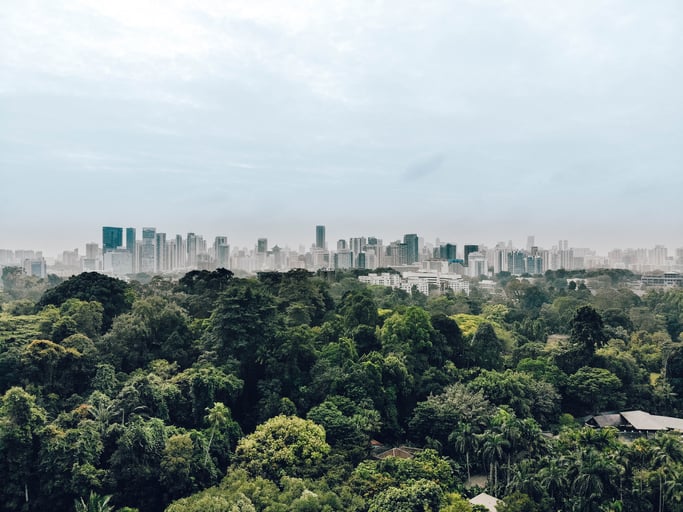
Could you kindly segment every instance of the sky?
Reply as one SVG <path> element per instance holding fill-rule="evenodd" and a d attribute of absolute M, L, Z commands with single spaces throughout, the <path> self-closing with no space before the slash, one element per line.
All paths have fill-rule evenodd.
<path fill-rule="evenodd" d="M 423 0 L 419 1 L 179 0 L 4 0 L 0 15 L 0 249 L 31 248 L 55 254 L 101 240 L 101 226 L 154 226 L 170 235 L 195 232 L 209 239 L 225 234 L 233 246 L 253 246 L 258 237 L 267 237 L 271 245 L 311 246 L 317 224 L 325 224 L 330 247 L 340 238 L 375 235 L 389 242 L 409 233 L 459 244 L 509 241 L 522 248 L 529 234 L 545 249 L 566 238 L 573 247 L 592 247 L 605 254 L 612 247 L 683 247 L 683 1 L 575 0 Z"/>

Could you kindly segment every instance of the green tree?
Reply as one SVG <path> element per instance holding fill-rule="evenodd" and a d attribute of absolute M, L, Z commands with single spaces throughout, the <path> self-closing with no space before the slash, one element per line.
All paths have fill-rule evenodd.
<path fill-rule="evenodd" d="M 488 484 L 489 488 L 494 495 L 498 494 L 499 487 L 498 478 L 498 470 L 500 463 L 504 460 L 504 456 L 510 445 L 509 440 L 501 433 L 494 430 L 487 430 L 482 433 L 477 435 L 479 451 L 485 465 L 489 466 L 489 477 Z"/>
<path fill-rule="evenodd" d="M 567 385 L 567 398 L 570 402 L 571 409 L 577 412 L 589 412 L 594 414 L 604 409 L 619 409 L 625 400 L 621 392 L 622 384 L 619 378 L 608 370 L 590 367 L 582 367 L 574 374 L 569 377 Z"/>
<path fill-rule="evenodd" d="M 398 487 L 391 487 L 381 492 L 376 496 L 370 500 L 370 505 L 367 512 L 437 512 L 440 508 L 443 498 L 443 491 L 437 484 L 429 480 L 422 479 L 408 482 Z"/>
<path fill-rule="evenodd" d="M 80 358 L 83 355 L 75 349 L 65 347 L 48 340 L 33 340 L 23 351 L 23 361 L 27 372 L 35 382 L 39 382 L 46 386 L 49 391 L 55 392 L 55 376 L 59 374 L 64 369 L 74 361 Z"/>
<path fill-rule="evenodd" d="M 484 322 L 479 325 L 471 340 L 470 352 L 472 359 L 472 364 L 488 370 L 501 369 L 503 362 L 503 357 L 504 344 L 497 336 L 492 325 L 488 322 Z"/>
<path fill-rule="evenodd" d="M 39 453 L 42 431 L 46 423 L 46 412 L 36 405 L 35 397 L 21 388 L 13 387 L 4 394 L 0 407 L 0 482 L 0 503 L 3 503 L 7 510 L 32 510 L 32 502 L 39 496 L 38 489 L 39 484 L 38 473 Z"/>
<path fill-rule="evenodd" d="M 41 308 L 50 304 L 60 306 L 69 299 L 74 298 L 83 301 L 95 301 L 103 305 L 102 318 L 102 327 L 106 330 L 111 326 L 114 317 L 130 309 L 132 298 L 129 293 L 128 285 L 123 281 L 94 272 L 86 272 L 72 277 L 53 288 L 45 292 L 36 305 Z"/>
<path fill-rule="evenodd" d="M 497 506 L 495 510 L 502 512 L 541 512 L 540 506 L 533 501 L 529 496 L 517 491 L 508 495 L 503 499 L 502 503 Z"/>
<path fill-rule="evenodd" d="M 457 383 L 445 388 L 442 394 L 429 396 L 426 401 L 418 403 L 414 410 L 409 425 L 412 438 L 424 443 L 427 437 L 437 441 L 444 447 L 447 454 L 452 454 L 456 453 L 449 440 L 452 433 L 457 430 L 463 428 L 462 425 L 470 425 L 470 433 L 478 433 L 486 426 L 490 417 L 495 410 L 481 391 L 476 392 L 469 389 L 463 384 Z"/>
<path fill-rule="evenodd" d="M 163 492 L 160 480 L 160 465 L 166 444 L 167 434 L 163 421 L 157 418 L 146 420 L 138 416 L 124 426 L 117 426 L 118 437 L 115 443 L 115 448 L 109 460 L 109 470 L 107 486 L 111 489 L 116 491 L 113 500 L 116 506 L 128 505 L 134 506 L 143 510 L 158 510 L 162 507 Z"/>
<path fill-rule="evenodd" d="M 166 489 L 170 499 L 176 499 L 190 493 L 193 489 L 193 484 L 196 477 L 193 466 L 194 448 L 191 436 L 187 434 L 177 434 L 167 438 L 160 462 L 160 482 Z"/>
<path fill-rule="evenodd" d="M 381 329 L 380 337 L 384 354 L 396 353 L 405 355 L 409 371 L 413 374 L 424 372 L 428 367 L 434 344 L 436 332 L 431 324 L 430 318 L 426 311 L 418 307 L 408 307 L 403 314 L 395 313 L 385 321 Z"/>
<path fill-rule="evenodd" d="M 325 430 L 311 421 L 292 416 L 275 416 L 257 427 L 255 432 L 241 439 L 238 444 L 235 454 L 237 467 L 246 469 L 252 476 L 261 476 L 278 482 L 284 475 L 299 477 L 313 477 L 320 476 L 326 456 L 330 453 L 330 447 L 325 440 Z"/>
<path fill-rule="evenodd" d="M 208 460 L 210 455 L 211 445 L 217 432 L 224 430 L 233 423 L 232 420 L 229 408 L 220 402 L 216 402 L 212 407 L 206 409 L 207 414 L 204 418 L 210 427 L 210 432 L 209 439 L 206 446 L 205 453 L 205 464 Z"/>

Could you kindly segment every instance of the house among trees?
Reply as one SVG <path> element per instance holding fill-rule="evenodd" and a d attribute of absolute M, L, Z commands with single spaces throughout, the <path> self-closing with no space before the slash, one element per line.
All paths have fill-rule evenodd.
<path fill-rule="evenodd" d="M 675 430 L 673 431 L 683 432 L 683 419 L 674 417 L 653 415 L 643 411 L 637 410 L 618 413 L 598 415 L 592 417 L 586 421 L 587 425 L 598 428 L 613 427 L 622 432 L 645 434 L 645 435 L 662 431 Z"/>
<path fill-rule="evenodd" d="M 501 500 L 498 499 L 486 493 L 481 493 L 476 496 L 470 499 L 469 503 L 473 505 L 478 505 L 482 506 L 488 510 L 492 512 L 497 512 L 497 507 Z"/>
<path fill-rule="evenodd" d="M 415 455 L 417 453 L 421 451 L 420 449 L 406 446 L 397 447 L 391 448 L 375 455 L 374 457 L 378 459 L 384 459 L 388 457 L 395 457 L 405 459 L 412 459 Z"/>

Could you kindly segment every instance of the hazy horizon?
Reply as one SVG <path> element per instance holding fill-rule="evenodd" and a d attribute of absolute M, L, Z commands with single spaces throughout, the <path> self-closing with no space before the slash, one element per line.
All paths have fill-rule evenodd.
<path fill-rule="evenodd" d="M 453 243 L 457 245 L 458 253 L 462 253 L 465 244 L 479 244 L 491 249 L 499 242 L 507 244 L 511 242 L 514 248 L 525 249 L 528 235 L 534 236 L 535 245 L 543 249 L 550 249 L 558 244 L 560 240 L 567 240 L 570 248 L 593 249 L 600 256 L 606 256 L 611 249 L 651 249 L 658 245 L 663 245 L 669 250 L 669 256 L 673 257 L 676 249 L 683 248 L 681 245 L 669 246 L 661 243 L 643 244 L 633 243 L 621 246 L 592 245 L 583 239 L 539 237 L 532 234 L 514 237 L 501 236 L 497 238 L 485 239 L 474 235 L 462 237 L 434 234 L 430 230 L 426 236 L 424 231 L 416 230 L 392 231 L 388 237 L 382 231 L 347 233 L 343 233 L 333 226 L 326 225 L 326 241 L 328 250 L 334 251 L 338 240 L 343 238 L 347 241 L 353 237 L 366 237 L 374 236 L 382 240 L 385 245 L 397 240 L 402 240 L 404 234 L 415 233 L 424 240 L 425 244 L 433 244 L 437 240 L 441 243 Z M 276 246 L 297 250 L 302 246 L 308 251 L 315 242 L 315 225 L 311 225 L 308 233 L 301 229 L 292 231 L 298 238 L 288 239 L 276 233 L 257 232 L 250 238 L 248 232 L 240 238 L 228 236 L 228 241 L 232 249 L 255 248 L 258 238 L 268 238 L 268 249 Z M 78 241 L 69 246 L 58 245 L 50 246 L 43 244 L 24 245 L 13 247 L 0 246 L 0 249 L 42 251 L 45 258 L 59 258 L 63 251 L 70 251 L 77 247 L 81 255 L 85 255 L 85 244 L 94 242 L 102 247 L 102 226 L 99 226 L 91 238 Z M 221 232 L 204 232 L 200 229 L 191 229 L 184 231 L 176 231 L 159 226 L 147 224 L 143 227 L 155 227 L 158 232 L 166 233 L 168 239 L 180 235 L 185 239 L 188 232 L 204 237 L 208 246 L 212 246 L 215 236 L 227 236 Z M 136 228 L 137 239 L 141 241 L 143 225 L 124 225 L 109 223 L 108 226 Z"/>
<path fill-rule="evenodd" d="M 48 257 L 101 239 L 101 226 L 152 226 L 169 234 L 227 235 L 232 246 L 253 246 L 257 237 L 267 237 L 272 245 L 311 246 L 316 224 L 326 224 L 330 249 L 338 238 L 375 235 L 388 242 L 414 231 L 431 243 L 436 237 L 459 244 L 508 242 L 524 248 L 528 234 L 546 249 L 565 238 L 573 247 L 590 247 L 604 255 L 612 248 L 667 246 L 671 252 L 683 244 L 683 3 L 674 0 L 646 3 L 634 0 L 557 3 L 529 1 L 332 2 L 218 1 L 172 2 L 74 0 L 70 2 L 9 0 L 0 19 L 0 249 L 41 249 Z"/>

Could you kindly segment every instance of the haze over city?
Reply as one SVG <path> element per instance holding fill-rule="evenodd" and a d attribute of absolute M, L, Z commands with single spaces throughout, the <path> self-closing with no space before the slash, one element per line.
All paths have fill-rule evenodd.
<path fill-rule="evenodd" d="M 500 240 L 521 244 L 533 232 L 539 245 L 549 247 L 561 239 L 605 253 L 613 247 L 683 247 L 683 71 L 683 4 L 677 1 L 505 2 L 491 1 L 377 2 L 163 2 L 125 1 L 26 2 L 9 0 L 0 19 L 0 249 L 38 248 L 51 256 L 99 239 L 101 225 L 154 226 L 169 232 L 228 236 L 232 247 L 251 246 L 262 236 L 282 245 L 311 244 L 311 225 L 328 225 L 328 239 L 375 235 L 390 240 L 415 231 L 428 240 L 494 244 Z"/>

